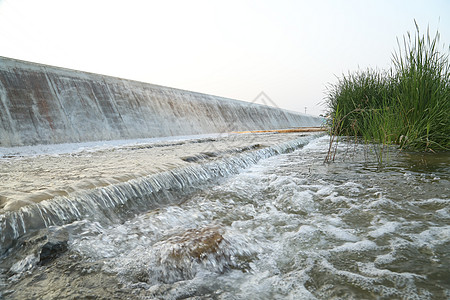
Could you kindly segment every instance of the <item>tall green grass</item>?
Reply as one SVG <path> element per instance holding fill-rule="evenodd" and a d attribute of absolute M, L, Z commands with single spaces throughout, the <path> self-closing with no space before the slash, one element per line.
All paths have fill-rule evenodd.
<path fill-rule="evenodd" d="M 391 70 L 385 71 L 369 69 L 345 75 L 336 83 L 329 86 L 326 101 L 332 121 L 331 128 L 332 142 L 339 136 L 352 136 L 363 139 L 367 142 L 375 142 L 383 146 L 394 144 L 410 150 L 439 151 L 450 151 L 450 71 L 449 58 L 450 48 L 438 50 L 439 32 L 432 37 L 427 29 L 427 35 L 421 35 L 416 22 L 416 33 L 414 37 L 408 32 L 402 42 L 398 41 L 398 51 L 393 54 Z"/>

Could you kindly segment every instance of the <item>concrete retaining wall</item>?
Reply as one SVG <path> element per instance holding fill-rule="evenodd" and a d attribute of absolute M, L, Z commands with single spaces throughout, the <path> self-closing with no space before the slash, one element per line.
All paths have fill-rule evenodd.
<path fill-rule="evenodd" d="M 43 144 L 157 137 L 229 132 L 233 131 L 275 129 L 317 126 L 321 126 L 321 119 L 313 116 L 281 110 L 276 108 L 215 96 L 118 78 L 49 66 L 0 57 L 0 146 L 4 147 Z"/>

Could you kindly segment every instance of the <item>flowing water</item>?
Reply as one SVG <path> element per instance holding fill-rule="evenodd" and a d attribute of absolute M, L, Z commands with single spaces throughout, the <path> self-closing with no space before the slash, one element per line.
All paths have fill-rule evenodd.
<path fill-rule="evenodd" d="M 0 295 L 7 299 L 358 299 L 450 299 L 450 157 L 446 154 L 413 154 L 391 150 L 385 166 L 379 166 L 375 157 L 367 146 L 342 144 L 335 163 L 323 164 L 328 146 L 328 137 L 314 138 L 303 138 L 271 148 L 254 149 L 213 160 L 198 155 L 187 160 L 191 164 L 185 173 L 171 173 L 151 182 L 136 181 L 132 188 L 136 199 L 129 201 L 111 198 L 123 194 L 126 189 L 97 195 L 97 200 L 110 209 L 94 209 L 87 199 L 82 206 L 71 206 L 74 217 L 45 224 L 40 230 L 26 231 L 14 237 L 9 250 L 1 257 Z M 54 214 L 68 215 L 69 211 L 60 203 Z M 137 188 L 155 190 L 152 198 Z M 98 219 L 90 215 L 94 212 L 101 215 Z M 158 205 L 143 205 L 149 201 Z M 172 180 L 177 177 L 177 188 Z"/>

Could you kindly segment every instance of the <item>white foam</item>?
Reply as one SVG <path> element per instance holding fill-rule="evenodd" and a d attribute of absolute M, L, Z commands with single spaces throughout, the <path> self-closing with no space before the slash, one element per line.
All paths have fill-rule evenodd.
<path fill-rule="evenodd" d="M 321 186 L 316 193 L 319 196 L 327 196 L 331 195 L 334 191 L 335 190 L 335 186 L 331 185 L 324 185 L 326 186 Z"/>
<path fill-rule="evenodd" d="M 331 225 L 327 225 L 324 229 L 327 233 L 328 234 L 339 240 L 355 242 L 359 240 L 359 238 L 352 233 L 353 230 L 345 229 L 336 227 Z"/>
<path fill-rule="evenodd" d="M 390 253 L 386 254 L 385 254 L 377 256 L 374 262 L 375 264 L 379 264 L 384 265 L 388 264 L 394 261 L 395 259 L 395 257 Z"/>
<path fill-rule="evenodd" d="M 426 276 L 420 275 L 414 274 L 416 273 L 404 272 L 396 272 L 386 269 L 380 269 L 376 267 L 374 263 L 370 262 L 368 263 L 359 263 L 358 265 L 360 269 L 364 274 L 372 276 L 376 276 L 382 278 L 387 278 L 389 277 L 394 279 L 398 282 L 400 278 L 405 279 L 409 281 L 413 281 L 411 280 L 417 278 L 423 279 L 426 279 Z M 413 289 L 414 285 L 414 283 L 410 282 L 410 285 Z"/>
<path fill-rule="evenodd" d="M 450 208 L 448 207 L 446 207 L 439 210 L 436 210 L 436 214 L 440 215 L 443 218 L 450 218 Z"/>
<path fill-rule="evenodd" d="M 378 248 L 378 246 L 374 242 L 367 240 L 362 240 L 364 241 L 352 242 L 347 242 L 340 246 L 338 246 L 332 249 L 332 251 L 339 252 L 349 252 L 347 251 L 354 252 L 363 251 L 374 250 Z"/>
<path fill-rule="evenodd" d="M 400 223 L 398 222 L 388 222 L 380 226 L 374 227 L 376 226 L 372 226 L 373 229 L 373 227 L 377 228 L 373 230 L 368 233 L 369 236 L 376 238 L 383 236 L 383 235 L 395 232 L 400 225 Z"/>
<path fill-rule="evenodd" d="M 428 229 L 423 231 L 418 234 L 412 234 L 411 236 L 413 237 L 416 244 L 421 245 L 433 246 L 440 245 L 446 243 L 450 241 L 450 225 L 445 225 L 447 226 L 437 227 L 431 227 Z"/>
<path fill-rule="evenodd" d="M 302 225 L 297 232 L 297 234 L 304 236 L 310 236 L 318 231 L 319 230 L 315 227 L 308 225 Z"/>
<path fill-rule="evenodd" d="M 32 268 L 39 262 L 39 258 L 34 255 L 35 254 L 30 254 L 21 260 L 12 265 L 9 271 L 15 274 L 20 274 Z"/>

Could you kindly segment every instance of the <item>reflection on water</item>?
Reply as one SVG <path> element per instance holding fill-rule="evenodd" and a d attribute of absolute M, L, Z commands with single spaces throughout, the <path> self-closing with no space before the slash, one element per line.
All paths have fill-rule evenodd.
<path fill-rule="evenodd" d="M 100 299 L 450 299 L 450 167 L 448 154 L 437 155 L 390 152 L 389 161 L 380 169 L 375 160 L 361 145 L 350 155 L 338 155 L 335 164 L 322 164 L 327 150 L 327 137 L 316 139 L 298 150 L 266 159 L 240 173 L 185 196 L 179 205 L 168 205 L 142 213 L 119 223 L 102 224 L 94 221 L 82 220 L 61 226 L 56 226 L 22 237 L 16 244 L 15 250 L 0 265 L 3 269 L 0 281 L 3 296 L 10 299 L 70 299 L 92 297 Z M 43 248 L 53 250 L 44 254 L 48 261 L 42 262 Z M 68 251 L 52 246 L 66 243 Z"/>

